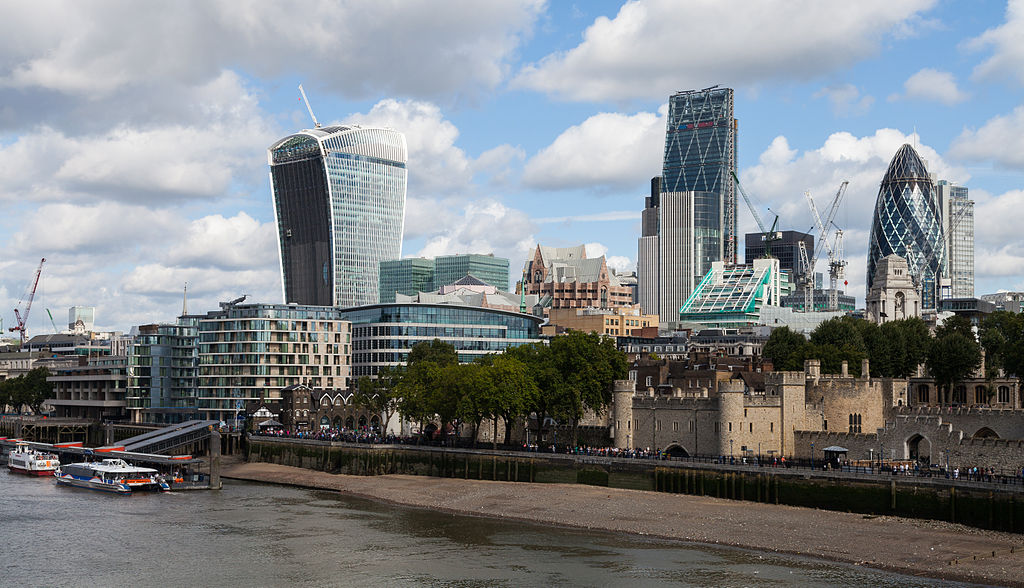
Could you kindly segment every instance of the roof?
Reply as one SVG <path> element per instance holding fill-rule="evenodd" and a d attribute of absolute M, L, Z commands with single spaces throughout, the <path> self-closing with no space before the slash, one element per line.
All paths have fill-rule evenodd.
<path fill-rule="evenodd" d="M 468 285 L 479 286 L 485 286 L 490 285 L 469 274 L 465 274 L 467 275 L 452 283 L 452 285 L 459 286 Z"/>

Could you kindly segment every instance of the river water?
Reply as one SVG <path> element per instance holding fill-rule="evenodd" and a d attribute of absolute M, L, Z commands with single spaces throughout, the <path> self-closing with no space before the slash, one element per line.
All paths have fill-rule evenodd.
<path fill-rule="evenodd" d="M 431 512 L 356 499 L 329 492 L 226 480 L 222 491 L 195 491 L 122 497 L 55 485 L 54 480 L 11 474 L 0 470 L 0 586 L 433 586 L 454 587 L 501 586 L 745 586 L 756 585 L 843 586 L 946 586 L 951 584 L 799 558 L 657 540 Z"/>

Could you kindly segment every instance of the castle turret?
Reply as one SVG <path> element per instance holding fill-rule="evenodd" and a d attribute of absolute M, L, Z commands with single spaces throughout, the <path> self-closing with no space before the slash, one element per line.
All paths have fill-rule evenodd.
<path fill-rule="evenodd" d="M 614 422 L 614 445 L 621 449 L 633 449 L 633 433 L 632 429 L 633 415 L 633 399 L 636 381 L 631 380 L 615 380 L 613 386 Z"/>

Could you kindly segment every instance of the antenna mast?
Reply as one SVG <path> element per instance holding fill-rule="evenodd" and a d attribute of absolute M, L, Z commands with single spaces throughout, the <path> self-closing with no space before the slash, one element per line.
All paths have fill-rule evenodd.
<path fill-rule="evenodd" d="M 307 97 L 301 84 L 299 84 L 298 88 L 301 94 L 301 96 L 306 106 L 310 116 L 314 124 L 315 128 L 320 128 L 321 124 L 317 121 Z"/>
<path fill-rule="evenodd" d="M 183 305 L 182 316 L 186 316 L 188 314 L 187 309 L 187 280 L 184 285 L 183 298 Z"/>

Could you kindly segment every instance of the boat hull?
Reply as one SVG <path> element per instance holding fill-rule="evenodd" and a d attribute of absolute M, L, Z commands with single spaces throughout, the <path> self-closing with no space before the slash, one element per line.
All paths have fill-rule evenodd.
<path fill-rule="evenodd" d="M 131 494 L 131 488 L 125 484 L 105 481 L 99 478 L 85 478 L 65 474 L 56 476 L 57 484 L 123 495 Z"/>
<path fill-rule="evenodd" d="M 28 469 L 18 466 L 8 465 L 10 472 L 26 475 L 41 476 L 52 476 L 56 470 L 56 468 L 48 469 Z"/>

